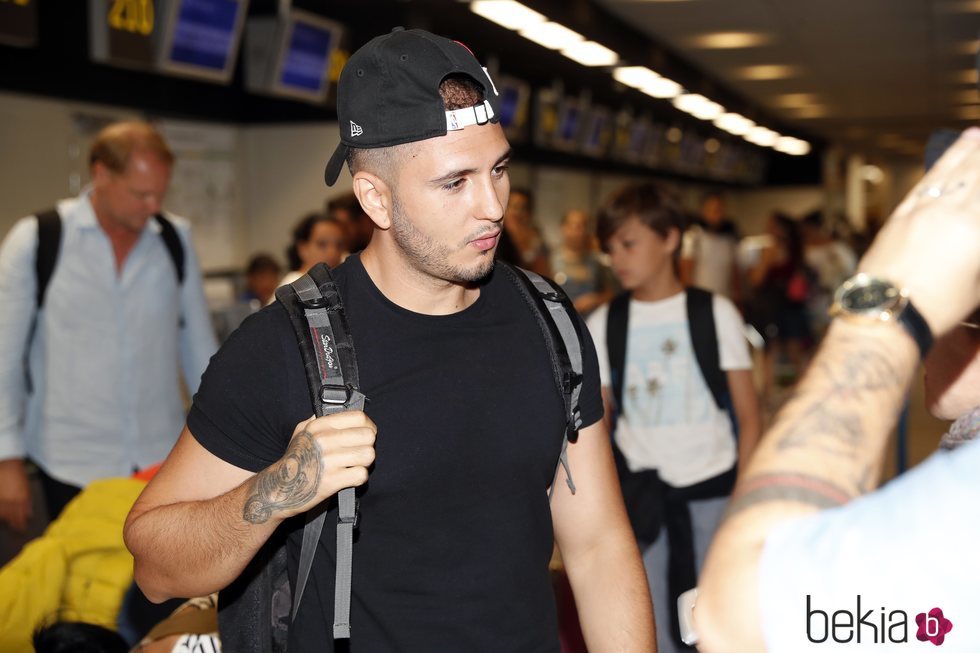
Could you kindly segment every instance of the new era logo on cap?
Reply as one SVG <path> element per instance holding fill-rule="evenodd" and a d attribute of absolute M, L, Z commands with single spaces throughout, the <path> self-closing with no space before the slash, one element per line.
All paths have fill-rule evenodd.
<path fill-rule="evenodd" d="M 350 129 L 351 137 L 359 136 L 363 134 L 363 130 L 361 126 L 357 124 L 350 120 Z"/>

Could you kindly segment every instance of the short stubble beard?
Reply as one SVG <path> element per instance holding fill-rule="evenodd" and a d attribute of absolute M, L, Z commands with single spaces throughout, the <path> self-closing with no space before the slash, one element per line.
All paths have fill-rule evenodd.
<path fill-rule="evenodd" d="M 406 215 L 397 197 L 393 195 L 392 208 L 391 233 L 394 243 L 405 255 L 414 268 L 420 272 L 436 278 L 455 283 L 470 284 L 480 282 L 490 274 L 494 265 L 494 253 L 496 248 L 482 252 L 482 258 L 476 266 L 470 268 L 454 265 L 449 262 L 452 256 L 458 252 L 443 244 L 438 243 L 418 229 Z M 463 250 L 468 245 L 468 241 L 462 245 Z"/>

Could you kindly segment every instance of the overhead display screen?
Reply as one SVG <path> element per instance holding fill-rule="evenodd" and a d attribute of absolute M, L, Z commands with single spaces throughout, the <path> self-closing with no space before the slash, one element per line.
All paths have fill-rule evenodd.
<path fill-rule="evenodd" d="M 226 82 L 231 78 L 233 72 L 247 7 L 247 0 L 173 0 L 168 3 L 168 13 L 164 29 L 158 66 L 162 71 Z"/>

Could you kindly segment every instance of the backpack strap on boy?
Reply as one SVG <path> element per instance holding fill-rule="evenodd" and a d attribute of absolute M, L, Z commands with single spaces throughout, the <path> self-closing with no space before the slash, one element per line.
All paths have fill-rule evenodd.
<path fill-rule="evenodd" d="M 286 309 L 299 344 L 315 414 L 321 416 L 349 410 L 363 410 L 365 398 L 360 391 L 355 352 L 340 294 L 326 266 L 320 263 L 293 283 L 279 288 L 276 292 L 277 301 Z M 344 488 L 338 495 L 337 551 L 335 593 L 334 638 L 350 638 L 350 609 L 352 572 L 353 535 L 358 519 L 358 508 L 354 488 Z M 325 502 L 307 512 L 296 584 L 292 600 L 292 616 L 296 616 L 309 575 L 314 555 L 322 530 L 327 508 Z"/>
<path fill-rule="evenodd" d="M 688 326 L 692 342 L 694 354 L 707 385 L 719 409 L 726 410 L 726 398 L 729 394 L 726 374 L 720 367 L 719 346 L 713 308 L 713 296 L 711 292 L 697 287 L 686 287 L 686 299 Z"/>
<path fill-rule="evenodd" d="M 573 495 L 576 491 L 568 461 L 567 450 L 568 443 L 577 441 L 582 422 L 579 402 L 583 383 L 583 360 L 584 342 L 579 318 L 572 303 L 559 285 L 535 273 L 498 260 L 495 264 L 496 268 L 502 269 L 515 285 L 534 315 L 546 342 L 551 358 L 552 368 L 556 384 L 564 402 L 566 422 L 561 451 L 549 493 L 549 500 L 553 494 L 560 470 L 565 469 L 566 482 Z"/>
<path fill-rule="evenodd" d="M 35 262 L 37 284 L 36 301 L 36 309 L 39 310 L 43 305 L 47 289 L 57 263 L 61 245 L 62 221 L 56 208 L 51 208 L 37 213 L 35 217 L 38 223 L 38 238 Z M 182 243 L 172 222 L 158 213 L 154 217 L 160 228 L 160 235 L 175 269 L 178 285 L 182 284 L 185 277 L 185 255 Z"/>

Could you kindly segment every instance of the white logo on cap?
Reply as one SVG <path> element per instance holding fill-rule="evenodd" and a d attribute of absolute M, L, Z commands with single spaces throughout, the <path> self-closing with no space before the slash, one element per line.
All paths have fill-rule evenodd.
<path fill-rule="evenodd" d="M 359 125 L 350 120 L 351 137 L 359 136 L 363 134 L 363 128 Z"/>

